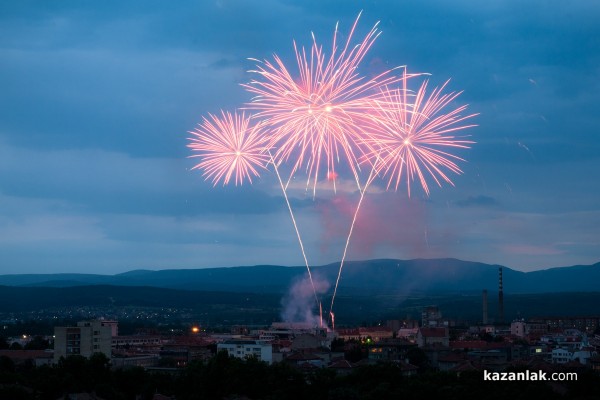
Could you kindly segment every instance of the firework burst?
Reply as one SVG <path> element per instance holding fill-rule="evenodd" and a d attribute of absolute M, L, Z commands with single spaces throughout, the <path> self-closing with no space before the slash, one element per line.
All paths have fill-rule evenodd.
<path fill-rule="evenodd" d="M 427 95 L 428 80 L 423 81 L 417 93 L 411 93 L 406 86 L 407 79 L 403 79 L 400 87 L 393 89 L 385 88 L 377 102 L 376 111 L 378 115 L 379 129 L 366 139 L 369 143 L 371 163 L 377 166 L 377 172 L 387 178 L 387 188 L 397 190 L 401 182 L 405 178 L 409 196 L 412 182 L 418 180 L 426 194 L 430 193 L 426 177 L 430 176 L 440 187 L 444 181 L 454 185 L 446 172 L 463 173 L 455 162 L 464 160 L 448 151 L 452 148 L 469 148 L 473 141 L 467 140 L 462 136 L 456 136 L 455 132 L 474 126 L 463 123 L 477 114 L 462 115 L 468 106 L 464 105 L 444 112 L 462 92 L 442 93 L 448 82 Z"/>
<path fill-rule="evenodd" d="M 251 184 L 253 176 L 258 178 L 260 169 L 265 169 L 270 159 L 266 145 L 268 140 L 263 131 L 262 123 L 253 124 L 243 112 L 240 114 L 221 111 L 221 117 L 209 114 L 209 118 L 203 118 L 203 122 L 196 130 L 188 132 L 195 136 L 188 139 L 192 142 L 187 146 L 197 153 L 189 157 L 199 157 L 203 160 L 191 169 L 202 169 L 205 179 L 212 180 L 215 187 L 221 180 L 224 186 L 233 178 L 236 185 L 241 185 L 246 178 Z"/>
<path fill-rule="evenodd" d="M 354 24 L 343 47 L 338 47 L 337 25 L 330 54 L 326 55 L 314 36 L 310 50 L 294 46 L 299 75 L 296 80 L 278 56 L 274 55 L 274 62 L 254 60 L 258 63 L 257 70 L 250 71 L 261 76 L 243 87 L 257 95 L 247 107 L 257 111 L 256 117 L 264 119 L 272 130 L 272 145 L 275 149 L 274 158 L 278 164 L 291 159 L 293 163 L 288 181 L 300 169 L 306 169 L 308 186 L 312 180 L 314 194 L 320 174 L 333 181 L 335 189 L 336 165 L 344 158 L 358 183 L 359 159 L 363 154 L 360 144 L 368 126 L 373 123 L 371 111 L 373 107 L 372 98 L 385 85 L 399 80 L 389 70 L 368 79 L 357 74 L 357 68 L 380 33 L 375 25 L 359 45 L 350 46 L 360 14 Z"/>
<path fill-rule="evenodd" d="M 313 34 L 311 48 L 294 46 L 298 75 L 294 76 L 276 54 L 271 61 L 254 60 L 258 65 L 251 73 L 258 77 L 243 86 L 256 96 L 245 107 L 256 113 L 252 116 L 221 111 L 221 117 L 209 115 L 191 135 L 189 146 L 201 160 L 193 169 L 202 169 L 205 179 L 225 185 L 234 179 L 236 186 L 259 175 L 259 171 L 272 164 L 292 220 L 322 321 L 323 310 L 315 288 L 303 243 L 287 193 L 288 184 L 299 170 L 306 170 L 307 188 L 312 184 L 314 197 L 319 179 L 331 181 L 335 190 L 340 164 L 352 172 L 360 194 L 343 251 L 329 311 L 330 321 L 335 324 L 333 306 L 356 220 L 368 187 L 378 176 L 387 180 L 387 189 L 397 189 L 405 178 L 409 196 L 412 183 L 417 179 L 427 196 L 430 192 L 427 179 L 432 179 L 440 187 L 444 181 L 453 185 L 448 173 L 462 173 L 456 162 L 465 160 L 451 153 L 453 149 L 470 147 L 473 142 L 455 134 L 459 131 L 473 126 L 464 122 L 477 114 L 464 115 L 467 105 L 451 108 L 460 92 L 443 93 L 447 83 L 427 94 L 428 81 L 424 81 L 416 93 L 407 89 L 408 79 L 421 74 L 410 75 L 400 66 L 366 78 L 358 73 L 358 68 L 380 34 L 376 24 L 359 43 L 353 45 L 353 38 L 359 19 L 359 14 L 344 42 L 338 43 L 337 24 L 328 56 Z M 370 171 L 367 179 L 361 182 L 360 166 L 366 163 Z M 279 166 L 290 161 L 289 175 L 282 179 Z M 403 74 L 394 74 L 399 67 L 403 69 Z"/>

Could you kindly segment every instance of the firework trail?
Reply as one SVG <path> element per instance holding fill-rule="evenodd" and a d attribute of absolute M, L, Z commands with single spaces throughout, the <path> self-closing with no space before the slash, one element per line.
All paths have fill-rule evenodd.
<path fill-rule="evenodd" d="M 308 275 L 313 291 L 316 303 L 319 307 L 320 312 L 320 323 L 322 326 L 322 313 L 321 304 L 318 298 L 315 285 L 314 283 L 309 265 L 301 237 L 289 200 L 286 189 L 284 185 L 280 174 L 277 165 L 273 159 L 271 153 L 269 152 L 270 159 L 272 164 L 274 165 L 274 169 L 284 195 L 285 201 L 287 205 L 295 231 L 299 242 L 300 247 L 307 269 Z"/>
<path fill-rule="evenodd" d="M 276 163 L 275 163 L 267 146 L 268 137 L 263 130 L 263 124 L 260 122 L 254 125 L 251 124 L 250 117 L 246 117 L 244 113 L 240 115 L 221 111 L 221 118 L 209 113 L 209 118 L 203 118 L 203 123 L 194 131 L 188 132 L 195 136 L 190 139 L 189 148 L 199 153 L 189 157 L 199 157 L 203 160 L 191 169 L 203 169 L 205 179 L 212 179 L 215 186 L 222 180 L 224 185 L 228 184 L 232 177 L 235 177 L 235 185 L 242 184 L 245 177 L 252 183 L 252 176 L 259 177 L 259 169 L 266 169 L 267 163 L 272 163 L 281 186 L 288 207 L 308 273 L 317 304 L 319 304 L 313 280 L 301 237 L 293 212 Z"/>
<path fill-rule="evenodd" d="M 299 169 L 305 169 L 307 174 L 307 189 L 313 181 L 313 196 L 316 196 L 316 186 L 321 173 L 321 169 L 325 168 L 324 176 L 333 181 L 334 189 L 337 175 L 335 166 L 343 158 L 353 174 L 359 187 L 359 160 L 364 154 L 361 144 L 369 126 L 374 124 L 372 116 L 373 98 L 381 88 L 398 80 L 392 73 L 393 69 L 385 71 L 372 78 L 366 79 L 357 73 L 357 68 L 379 35 L 376 24 L 359 44 L 351 46 L 355 29 L 360 17 L 360 13 L 350 30 L 346 43 L 339 47 L 336 28 L 329 56 L 326 55 L 313 34 L 313 43 L 309 50 L 294 45 L 299 76 L 296 80 L 276 54 L 273 62 L 255 60 L 258 64 L 256 70 L 250 71 L 261 76 L 242 86 L 257 96 L 246 107 L 257 111 L 256 117 L 263 119 L 272 130 L 272 141 L 270 145 L 275 149 L 274 158 L 277 163 L 291 161 L 292 165 L 287 184 Z"/>
<path fill-rule="evenodd" d="M 395 89 L 386 88 L 382 90 L 380 99 L 376 101 L 378 107 L 374 110 L 380 127 L 365 138 L 371 150 L 367 157 L 371 159 L 372 172 L 360 192 L 360 198 L 353 217 L 341 260 L 330 308 L 332 310 L 348 248 L 358 214 L 367 189 L 377 174 L 390 175 L 386 188 L 394 187 L 397 191 L 401 179 L 406 175 L 408 195 L 410 196 L 410 185 L 417 175 L 421 185 L 427 196 L 430 192 L 423 170 L 427 172 L 440 187 L 442 180 L 454 185 L 442 168 L 458 174 L 463 173 L 453 160 L 465 161 L 461 158 L 448 152 L 444 148 L 467 148 L 474 142 L 454 136 L 454 132 L 475 126 L 462 123 L 477 114 L 461 116 L 468 106 L 464 105 L 445 113 L 442 112 L 459 96 L 460 92 L 441 94 L 448 82 L 436 89 L 427 97 L 427 83 L 426 79 L 416 93 L 412 94 L 407 87 L 408 78 L 415 75 L 407 75 L 405 69 L 401 86 Z"/>

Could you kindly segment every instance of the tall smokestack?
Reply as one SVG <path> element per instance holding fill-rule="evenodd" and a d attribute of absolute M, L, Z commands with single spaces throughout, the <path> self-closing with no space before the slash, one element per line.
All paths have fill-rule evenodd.
<path fill-rule="evenodd" d="M 482 303 L 483 311 L 483 316 L 482 321 L 483 325 L 486 325 L 488 322 L 488 305 L 487 290 L 483 290 L 482 295 L 482 299 L 483 305 Z"/>
<path fill-rule="evenodd" d="M 502 267 L 499 267 L 499 319 L 498 323 L 502 324 L 503 322 L 504 324 L 504 314 L 503 293 L 503 284 L 502 271 Z"/>

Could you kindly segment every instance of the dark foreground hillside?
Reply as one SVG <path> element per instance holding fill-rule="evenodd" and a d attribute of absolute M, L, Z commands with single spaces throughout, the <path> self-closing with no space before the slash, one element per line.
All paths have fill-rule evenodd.
<path fill-rule="evenodd" d="M 459 375 L 455 373 L 426 372 L 410 377 L 403 376 L 399 368 L 393 364 L 382 364 L 359 367 L 346 376 L 339 375 L 331 369 L 323 368 L 307 372 L 302 372 L 284 363 L 275 364 L 270 366 L 254 359 L 244 361 L 229 357 L 223 352 L 206 362 L 194 362 L 185 369 L 159 373 L 145 371 L 140 368 L 111 370 L 107 358 L 98 353 L 89 360 L 78 356 L 70 357 L 54 367 L 15 366 L 7 357 L 0 357 L 0 398 L 15 400 L 53 400 L 75 394 L 90 393 L 107 400 L 151 399 L 158 393 L 174 397 L 178 400 L 207 399 L 252 399 L 371 400 L 399 399 L 414 400 L 442 398 L 446 400 L 480 398 L 495 400 L 544 399 L 548 400 L 593 399 L 600 398 L 600 377 L 589 371 L 578 371 L 578 380 L 574 382 L 564 382 L 549 384 L 545 382 L 497 382 L 483 381 L 483 372 L 464 372 Z"/>

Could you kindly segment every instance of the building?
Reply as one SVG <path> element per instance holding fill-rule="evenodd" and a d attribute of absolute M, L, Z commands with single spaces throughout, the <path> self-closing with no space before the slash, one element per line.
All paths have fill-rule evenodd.
<path fill-rule="evenodd" d="M 523 320 L 516 320 L 511 323 L 511 335 L 521 338 L 524 338 L 533 335 L 538 337 L 547 333 L 548 331 L 548 324 L 541 322 L 526 322 Z"/>
<path fill-rule="evenodd" d="M 351 340 L 359 341 L 361 338 L 361 334 L 358 328 L 350 328 L 346 329 L 337 329 L 336 333 L 339 339 L 341 339 L 345 341 L 353 341 Z"/>
<path fill-rule="evenodd" d="M 271 364 L 273 361 L 272 345 L 264 341 L 256 340 L 230 340 L 217 344 L 217 351 L 221 351 L 223 350 L 227 351 L 229 355 L 237 358 L 244 359 L 251 357 L 255 357 L 259 360 Z"/>
<path fill-rule="evenodd" d="M 449 333 L 447 328 L 419 328 L 417 333 L 416 342 L 418 347 L 422 347 L 432 345 L 439 345 L 447 347 L 449 346 Z"/>
<path fill-rule="evenodd" d="M 418 331 L 419 327 L 414 327 L 416 328 L 402 328 L 397 331 L 397 338 L 405 339 L 406 340 L 412 343 L 416 343 L 416 338 Z"/>
<path fill-rule="evenodd" d="M 163 342 L 160 336 L 141 335 L 125 336 L 117 336 L 113 335 L 111 343 L 113 349 L 133 348 L 140 347 L 160 346 Z"/>
<path fill-rule="evenodd" d="M 385 361 L 397 361 L 406 359 L 406 354 L 409 349 L 416 347 L 416 344 L 400 339 L 389 339 L 380 341 L 373 344 L 369 347 L 368 354 L 368 360 Z"/>
<path fill-rule="evenodd" d="M 421 327 L 434 327 L 442 325 L 442 314 L 437 306 L 428 306 L 423 309 L 422 314 L 422 320 Z"/>
<path fill-rule="evenodd" d="M 88 358 L 95 353 L 102 353 L 111 359 L 112 333 L 116 331 L 116 321 L 92 320 L 94 321 L 82 321 L 78 322 L 76 327 L 54 327 L 54 363 L 58 362 L 61 357 L 67 357 L 73 355 L 80 355 Z"/>
<path fill-rule="evenodd" d="M 387 339 L 393 338 L 393 332 L 391 328 L 386 326 L 378 326 L 374 327 L 359 327 L 359 330 L 361 338 L 371 338 L 373 342 L 378 342 Z"/>
<path fill-rule="evenodd" d="M 519 320 L 517 321 L 513 321 L 511 324 L 511 335 L 521 338 L 524 338 L 526 335 L 526 324 L 523 320 Z"/>
<path fill-rule="evenodd" d="M 51 364 L 53 359 L 53 352 L 48 350 L 0 350 L 0 357 L 6 357 L 11 359 L 15 365 L 24 365 L 30 363 L 38 367 L 45 365 Z"/>
<path fill-rule="evenodd" d="M 158 366 L 160 358 L 158 354 L 148 354 L 146 355 L 141 355 L 125 357 L 113 357 L 111 361 L 112 367 L 114 369 L 134 367 L 141 367 L 145 368 L 150 367 L 154 367 Z"/>
<path fill-rule="evenodd" d="M 573 354 L 569 351 L 565 349 L 561 348 L 557 348 L 552 350 L 552 363 L 563 364 L 568 362 L 571 361 L 572 357 Z"/>
<path fill-rule="evenodd" d="M 296 336 L 291 342 L 291 350 L 296 351 L 315 350 L 321 348 L 321 340 L 314 335 L 306 333 Z"/>
<path fill-rule="evenodd" d="M 597 315 L 593 316 L 575 316 L 553 317 L 541 317 L 531 318 L 530 321 L 545 325 L 549 330 L 554 331 L 560 329 L 565 329 L 574 328 L 587 333 L 591 333 L 600 327 L 600 316 Z"/>

